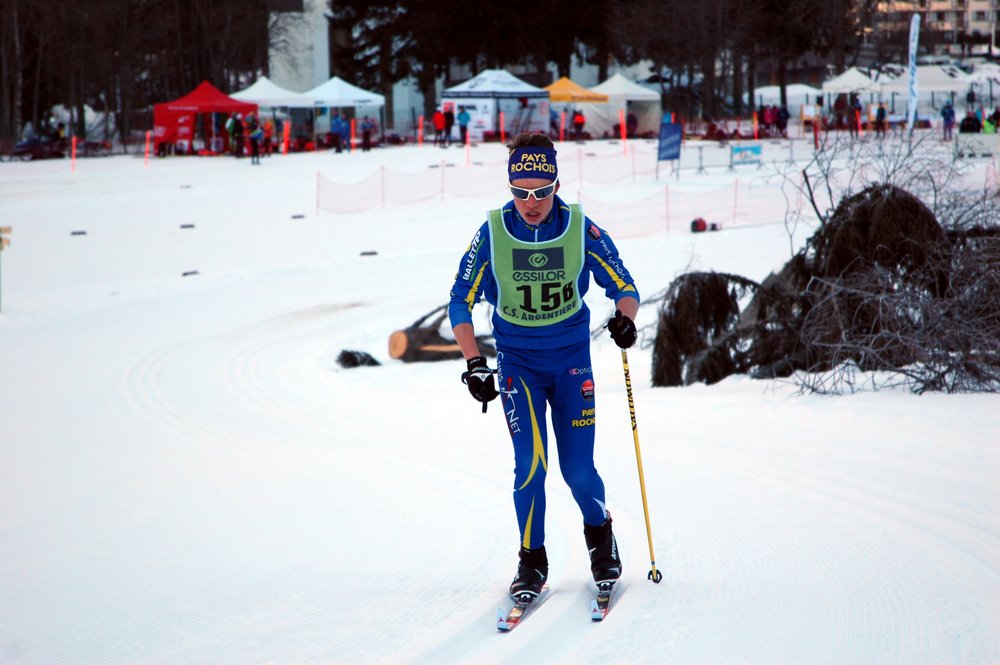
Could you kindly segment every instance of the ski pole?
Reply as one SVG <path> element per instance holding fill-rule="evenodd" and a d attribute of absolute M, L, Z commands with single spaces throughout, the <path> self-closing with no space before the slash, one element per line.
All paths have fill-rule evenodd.
<path fill-rule="evenodd" d="M 631 385 L 627 353 L 626 349 L 621 349 L 623 367 L 629 407 L 637 464 L 644 514 L 650 555 L 651 569 L 647 578 L 658 584 L 662 579 L 662 573 L 656 569 L 648 506 L 645 487 L 637 426 L 634 403 Z"/>

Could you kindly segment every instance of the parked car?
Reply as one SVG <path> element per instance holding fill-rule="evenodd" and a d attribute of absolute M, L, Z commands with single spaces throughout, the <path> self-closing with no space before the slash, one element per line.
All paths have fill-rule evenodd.
<path fill-rule="evenodd" d="M 47 137 L 35 137 L 30 139 L 18 142 L 10 154 L 10 158 L 25 161 L 48 158 L 61 158 L 65 157 L 66 149 L 66 141 Z"/>

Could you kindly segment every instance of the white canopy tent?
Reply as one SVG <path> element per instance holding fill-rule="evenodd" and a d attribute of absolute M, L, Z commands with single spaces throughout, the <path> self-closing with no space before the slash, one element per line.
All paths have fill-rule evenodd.
<path fill-rule="evenodd" d="M 276 108 L 286 107 L 293 108 L 312 108 L 316 105 L 313 99 L 305 95 L 288 90 L 274 83 L 265 76 L 261 76 L 254 84 L 229 96 L 244 102 L 254 103 L 261 107 Z"/>
<path fill-rule="evenodd" d="M 955 67 L 935 65 L 923 65 L 917 67 L 918 107 L 930 107 L 936 109 L 942 106 L 945 101 L 957 96 L 963 103 L 967 93 L 976 80 Z M 910 75 L 906 70 L 901 76 L 884 82 L 881 87 L 883 98 L 893 100 L 895 95 L 900 95 L 905 105 L 909 93 Z"/>
<path fill-rule="evenodd" d="M 786 98 L 789 112 L 792 117 L 799 117 L 802 105 L 814 105 L 823 91 L 815 87 L 797 83 L 786 85 Z M 766 105 L 781 105 L 781 87 L 777 85 L 759 87 L 755 89 L 753 103 L 755 107 Z"/>
<path fill-rule="evenodd" d="M 481 140 L 485 132 L 499 132 L 499 114 L 504 113 L 505 133 L 515 133 L 525 131 L 547 131 L 549 127 L 549 92 L 526 82 L 504 70 L 490 69 L 481 72 L 464 83 L 445 89 L 442 93 L 442 110 L 451 109 L 457 116 L 462 109 L 470 114 L 469 135 L 471 139 Z"/>
<path fill-rule="evenodd" d="M 621 136 L 615 132 L 615 127 L 620 121 L 620 111 L 626 116 L 630 113 L 634 113 L 638 119 L 637 132 L 640 136 L 645 133 L 658 134 L 662 118 L 661 95 L 628 79 L 618 72 L 605 81 L 588 89 L 594 92 L 608 95 L 609 101 L 605 104 L 580 104 L 576 105 L 584 114 L 586 118 L 585 131 L 595 137 L 610 136 Z"/>
<path fill-rule="evenodd" d="M 859 101 L 866 102 L 870 105 L 878 102 L 881 85 L 855 67 L 851 67 L 841 74 L 826 81 L 821 85 L 827 108 L 833 110 L 836 114 L 838 126 L 847 126 L 842 125 L 851 114 L 848 105 L 852 96 L 857 96 Z"/>
<path fill-rule="evenodd" d="M 385 107 L 385 96 L 368 91 L 353 85 L 336 76 L 324 83 L 302 94 L 313 100 L 316 106 L 335 108 L 352 107 Z"/>
<path fill-rule="evenodd" d="M 302 94 L 312 100 L 317 113 L 315 120 L 314 133 L 321 133 L 329 130 L 330 122 L 330 116 L 322 111 L 327 108 L 353 108 L 355 117 L 359 118 L 372 114 L 379 114 L 379 127 L 384 129 L 384 118 L 385 96 L 369 91 L 353 85 L 335 75 L 327 81 Z"/>
<path fill-rule="evenodd" d="M 880 86 L 868 76 L 855 67 L 851 67 L 841 74 L 826 81 L 822 85 L 822 90 L 825 95 L 831 95 L 857 93 L 867 92 L 871 93 L 875 93 L 879 92 Z"/>

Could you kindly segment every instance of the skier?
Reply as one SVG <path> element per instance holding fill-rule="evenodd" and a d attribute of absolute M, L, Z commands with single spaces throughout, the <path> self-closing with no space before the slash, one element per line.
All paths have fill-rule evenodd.
<path fill-rule="evenodd" d="M 594 465 L 595 417 L 595 391 L 590 353 L 590 312 L 582 298 L 589 288 L 591 275 L 618 309 L 607 326 L 617 346 L 628 349 L 636 340 L 635 318 L 640 296 L 609 235 L 583 214 L 579 205 L 568 205 L 555 194 L 560 190 L 554 142 L 544 133 L 520 133 L 508 144 L 508 180 L 513 199 L 489 213 L 460 262 L 450 298 L 449 315 L 455 338 L 468 364 L 462 378 L 474 398 L 485 405 L 499 395 L 513 445 L 515 462 L 513 499 L 520 533 L 519 566 L 509 591 L 514 597 L 538 596 L 548 576 L 548 563 L 545 548 L 545 481 L 548 465 L 546 407 L 550 407 L 562 475 L 581 511 L 593 578 L 598 584 L 615 582 L 623 570 L 605 501 L 605 486 Z M 490 370 L 478 347 L 471 314 L 474 304 L 484 297 L 495 308 L 492 321 L 497 350 L 497 370 Z"/>

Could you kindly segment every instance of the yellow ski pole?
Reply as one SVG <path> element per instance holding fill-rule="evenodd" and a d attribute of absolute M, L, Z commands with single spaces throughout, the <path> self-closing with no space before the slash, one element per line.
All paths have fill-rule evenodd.
<path fill-rule="evenodd" d="M 661 572 L 656 569 L 654 549 L 652 540 L 648 505 L 646 493 L 637 426 L 627 353 L 626 349 L 621 349 L 623 367 L 629 407 L 637 464 L 647 534 L 651 567 L 648 578 L 655 583 L 660 583 L 662 576 Z"/>

